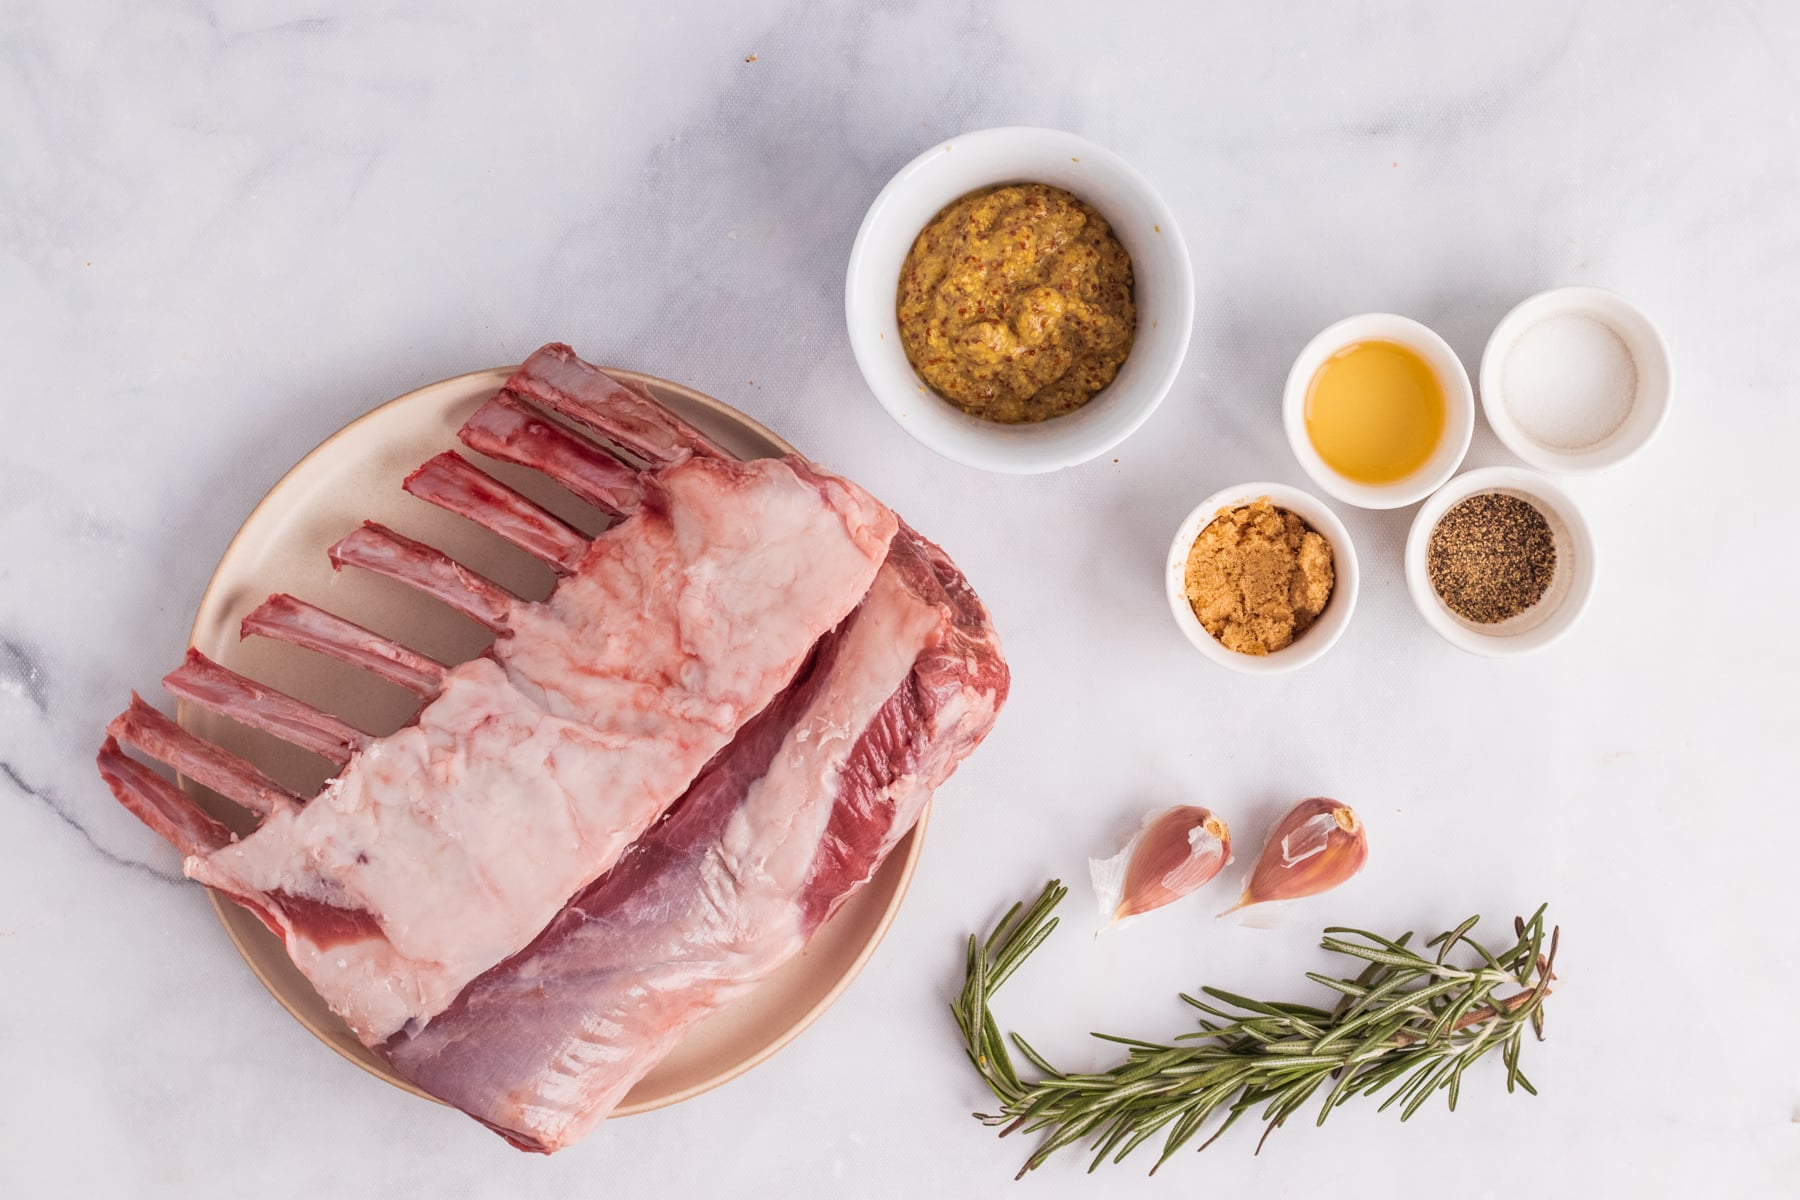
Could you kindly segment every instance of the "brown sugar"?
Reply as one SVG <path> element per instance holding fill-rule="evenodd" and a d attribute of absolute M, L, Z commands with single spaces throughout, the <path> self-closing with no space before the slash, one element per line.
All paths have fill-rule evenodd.
<path fill-rule="evenodd" d="M 1244 506 L 1224 511 L 1203 529 L 1190 550 L 1185 573 L 1185 592 L 1201 625 L 1228 649 L 1250 655 L 1265 655 L 1284 648 L 1311 625 L 1328 604 L 1334 585 L 1333 553 L 1330 544 L 1293 512 L 1274 506 L 1266 496 Z"/>

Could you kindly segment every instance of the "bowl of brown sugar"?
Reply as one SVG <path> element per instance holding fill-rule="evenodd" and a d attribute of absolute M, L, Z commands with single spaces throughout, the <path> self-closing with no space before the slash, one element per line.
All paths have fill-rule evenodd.
<path fill-rule="evenodd" d="M 1318 659 L 1335 643 L 1349 623 L 1358 588 L 1358 565 L 1348 532 L 1328 506 L 1305 491 L 1275 483 L 1248 483 L 1216 492 L 1194 509 L 1177 529 L 1166 564 L 1165 581 L 1171 611 L 1180 630 L 1202 654 L 1223 666 L 1251 674 L 1290 671 Z"/>
<path fill-rule="evenodd" d="M 1453 479 L 1425 502 L 1412 523 L 1405 551 L 1406 584 L 1415 605 L 1430 626 L 1453 645 L 1479 655 L 1498 656 L 1528 653 L 1552 644 L 1574 624 L 1591 595 L 1595 570 L 1593 542 L 1584 518 L 1569 497 L 1538 473 L 1514 468 L 1474 469 Z"/>

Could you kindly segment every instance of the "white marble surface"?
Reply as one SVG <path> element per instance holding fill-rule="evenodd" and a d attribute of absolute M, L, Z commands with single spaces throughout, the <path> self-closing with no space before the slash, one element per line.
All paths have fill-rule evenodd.
<path fill-rule="evenodd" d="M 1344 1111 L 1326 1127 L 1284 1129 L 1259 1159 L 1240 1133 L 1148 1182 L 1132 1167 L 1090 1181 L 1071 1158 L 1021 1185 L 1034 1195 L 1353 1194 L 1578 1195 L 1795 1195 L 1800 1182 L 1795 846 L 1793 465 L 1799 448 L 1800 22 L 1791 4 L 1231 6 L 693 4 L 11 1 L 0 9 L 0 323 L 9 371 L 0 489 L 0 1190 L 9 1196 L 975 1196 L 999 1193 L 1024 1150 L 967 1119 L 981 1099 L 945 1016 L 963 935 L 1054 872 L 1071 877 L 1146 805 L 1190 799 L 1219 808 L 1249 840 L 1289 800 L 1328 791 L 1363 809 L 1375 847 L 1364 878 L 1262 930 L 1212 920 L 1227 889 L 1095 943 L 1085 909 L 1003 999 L 1003 1015 L 1069 1064 L 1103 1060 L 1080 1030 L 1172 1031 L 1185 1019 L 1173 993 L 1203 982 L 1278 993 L 1321 964 L 1319 925 L 1428 926 L 1550 902 L 1567 935 L 1548 1041 L 1528 1058 L 1541 1098 L 1507 1097 L 1493 1069 L 1468 1082 L 1459 1114 Z M 942 792 L 923 867 L 892 935 L 848 995 L 796 1044 L 733 1085 L 674 1109 L 618 1122 L 555 1160 L 518 1155 L 459 1116 L 379 1086 L 319 1046 L 261 991 L 166 848 L 110 800 L 90 766 L 102 722 L 176 660 L 199 590 L 236 524 L 284 468 L 347 419 L 417 383 L 517 359 L 548 338 L 721 395 L 867 484 L 950 548 L 997 612 L 1016 672 L 1015 698 L 989 743 Z M 1573 485 L 1605 553 L 1595 604 L 1569 641 L 1530 661 L 1476 661 L 1438 642 L 1407 604 L 1398 555 L 1409 514 L 1343 510 L 1366 569 L 1356 621 L 1326 660 L 1288 680 L 1230 676 L 1193 655 L 1166 617 L 1157 568 L 1172 526 L 1200 495 L 1250 477 L 1304 483 L 1277 426 L 1279 382 L 1304 339 L 1339 315 L 1391 308 L 1439 327 L 1473 369 L 1487 330 L 1516 299 L 1566 281 L 1612 285 L 1659 317 L 1675 350 L 1680 392 L 1665 435 L 1637 461 Z M 896 166 L 953 131 L 1012 122 L 1068 127 L 1121 151 L 1164 189 L 1195 253 L 1200 314 L 1186 367 L 1165 409 L 1116 456 L 1050 478 L 995 479 L 938 460 L 902 436 L 863 389 L 841 328 L 842 265 L 861 210 Z M 1469 464 L 1509 461 L 1483 428 Z"/>

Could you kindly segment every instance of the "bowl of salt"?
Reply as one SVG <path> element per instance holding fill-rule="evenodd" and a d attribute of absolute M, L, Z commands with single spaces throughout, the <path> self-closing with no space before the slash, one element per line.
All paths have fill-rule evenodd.
<path fill-rule="evenodd" d="M 1485 348 L 1480 369 L 1481 402 L 1490 426 L 1513 454 L 1541 470 L 1570 472 L 1596 470 L 1619 463 L 1642 448 L 1661 426 L 1668 412 L 1672 379 L 1668 348 L 1651 320 L 1617 294 L 1595 287 L 1565 287 L 1536 294 L 1518 305 L 1496 327 Z"/>

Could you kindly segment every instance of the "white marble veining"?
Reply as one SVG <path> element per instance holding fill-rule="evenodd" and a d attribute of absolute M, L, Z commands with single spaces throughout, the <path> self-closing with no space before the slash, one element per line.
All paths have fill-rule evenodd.
<path fill-rule="evenodd" d="M 1248 1130 L 1146 1182 L 1139 1165 L 1090 1180 L 1070 1158 L 1019 1187 L 1046 1196 L 1391 1194 L 1393 1172 L 1472 1196 L 1794 1195 L 1800 1187 L 1800 1050 L 1791 1034 L 1800 963 L 1793 923 L 1796 807 L 1793 474 L 1800 447 L 1800 10 L 1789 4 L 1232 5 L 683 3 L 13 0 L 0 8 L 0 332 L 8 366 L 0 494 L 0 1196 L 985 1196 L 1004 1189 L 1024 1149 L 967 1119 L 982 1100 L 945 1015 L 963 935 L 1054 872 L 1072 878 L 1149 804 L 1197 800 L 1230 817 L 1246 844 L 1287 801 L 1324 791 L 1358 804 L 1372 829 L 1373 861 L 1357 883 L 1262 930 L 1212 920 L 1228 888 L 1095 942 L 1085 904 L 1003 999 L 1003 1018 L 1070 1065 L 1104 1060 L 1079 1031 L 1174 1032 L 1184 986 L 1293 991 L 1324 922 L 1418 928 L 1550 902 L 1567 935 L 1548 1041 L 1527 1058 L 1540 1098 L 1506 1097 L 1494 1070 L 1467 1081 L 1458 1115 L 1428 1108 L 1406 1126 L 1367 1110 L 1281 1131 L 1256 1158 Z M 990 742 L 941 793 L 923 866 L 892 935 L 846 997 L 797 1043 L 743 1079 L 688 1104 L 619 1122 L 553 1160 L 518 1155 L 459 1116 L 378 1085 L 318 1045 L 261 991 L 166 848 L 107 797 L 90 764 L 103 721 L 175 661 L 206 576 L 242 516 L 288 464 L 355 414 L 418 383 L 517 359 L 548 338 L 720 395 L 872 488 L 952 551 L 997 612 L 1016 673 L 1015 696 Z M 1438 327 L 1473 369 L 1491 325 L 1524 294 L 1577 281 L 1616 287 L 1661 320 L 1677 361 L 1674 416 L 1644 456 L 1572 484 L 1605 555 L 1593 608 L 1569 640 L 1532 660 L 1478 661 L 1440 643 L 1408 606 L 1399 555 L 1409 513 L 1342 512 L 1366 572 L 1355 622 L 1328 658 L 1292 678 L 1241 678 L 1201 661 L 1167 620 L 1157 569 L 1173 525 L 1201 495 L 1245 478 L 1304 483 L 1276 419 L 1286 365 L 1311 333 L 1345 313 L 1388 308 Z M 843 261 L 862 210 L 892 169 L 950 132 L 1016 121 L 1070 128 L 1122 152 L 1164 189 L 1194 250 L 1200 313 L 1186 367 L 1163 411 L 1114 456 L 1049 478 L 994 478 L 938 460 L 892 427 L 856 375 L 841 320 Z M 1469 465 L 1510 461 L 1484 426 Z"/>

